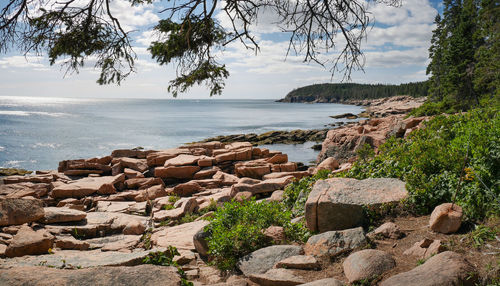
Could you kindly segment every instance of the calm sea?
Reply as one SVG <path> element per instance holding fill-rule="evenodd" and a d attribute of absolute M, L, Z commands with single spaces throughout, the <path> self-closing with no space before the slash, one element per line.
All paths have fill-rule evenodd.
<path fill-rule="evenodd" d="M 108 155 L 113 149 L 130 148 L 141 146 L 147 149 L 163 149 L 175 147 L 184 143 L 196 141 L 215 136 L 244 133 L 261 133 L 273 130 L 316 129 L 336 121 L 328 116 L 349 112 L 357 114 L 362 111 L 362 107 L 336 104 L 303 104 L 277 103 L 272 100 L 223 100 L 217 99 L 195 100 L 151 99 L 86 99 L 64 98 L 12 97 L 0 97 L 0 167 L 17 167 L 33 170 L 56 169 L 59 161 L 67 159 L 87 158 Z M 274 145 L 270 148 L 288 153 L 290 161 L 309 163 L 318 154 L 310 148 L 314 143 L 308 143 L 297 145 Z"/>

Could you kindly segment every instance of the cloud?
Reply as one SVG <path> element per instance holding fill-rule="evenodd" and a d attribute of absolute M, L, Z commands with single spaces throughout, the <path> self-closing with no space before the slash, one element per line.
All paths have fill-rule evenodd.
<path fill-rule="evenodd" d="M 29 56 L 12 56 L 0 58 L 0 68 L 30 68 L 35 69 L 42 70 L 46 68 L 46 67 L 47 66 L 42 63 L 43 57 L 39 56 L 33 56 L 27 55 Z"/>

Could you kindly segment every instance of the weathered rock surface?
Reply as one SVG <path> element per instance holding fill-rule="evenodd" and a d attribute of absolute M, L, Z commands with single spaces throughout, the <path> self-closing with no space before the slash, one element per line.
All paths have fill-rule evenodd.
<path fill-rule="evenodd" d="M 304 283 L 304 279 L 298 276 L 294 275 L 292 271 L 285 269 L 271 269 L 263 274 L 252 274 L 249 276 L 250 280 L 262 286 L 290 286 L 299 285 Z"/>
<path fill-rule="evenodd" d="M 455 204 L 448 203 L 444 203 L 436 207 L 433 211 L 430 218 L 429 224 L 431 229 L 434 231 L 447 234 L 456 232 L 460 228 L 462 217 L 463 212 L 461 207 Z"/>
<path fill-rule="evenodd" d="M 82 269 L 60 269 L 45 267 L 23 267 L 0 270 L 0 279 L 3 285 L 24 285 L 28 286 L 43 285 L 47 286 L 92 285 L 123 285 L 132 286 L 155 285 L 175 286 L 180 285 L 180 277 L 175 267 L 169 267 L 149 265 L 141 265 L 133 267 L 105 267 Z"/>
<path fill-rule="evenodd" d="M 383 251 L 371 249 L 366 249 L 350 254 L 344 262 L 343 265 L 344 274 L 348 279 L 350 283 L 366 279 L 370 280 L 395 267 L 395 260 L 387 253 Z"/>
<path fill-rule="evenodd" d="M 248 276 L 252 274 L 261 274 L 266 273 L 270 269 L 278 262 L 284 259 L 292 256 L 301 255 L 303 252 L 302 247 L 298 246 L 286 245 L 274 245 L 257 250 L 245 256 L 239 260 L 237 267 L 242 271 L 244 275 Z"/>
<path fill-rule="evenodd" d="M 6 257 L 15 257 L 27 255 L 35 255 L 44 254 L 48 253 L 48 249 L 52 247 L 54 238 L 51 234 L 44 230 L 33 231 L 30 227 L 23 226 L 12 239 L 5 252 Z"/>
<path fill-rule="evenodd" d="M 194 221 L 196 222 L 187 223 L 171 227 L 167 227 L 152 234 L 151 238 L 151 242 L 155 245 L 159 247 L 167 247 L 171 245 L 179 249 L 195 250 L 193 239 L 194 235 L 199 231 L 209 224 L 209 222 L 204 220 Z"/>
<path fill-rule="evenodd" d="M 249 192 L 252 196 L 257 194 L 264 193 L 271 193 L 275 191 L 283 188 L 294 180 L 293 176 L 284 177 L 275 179 L 264 180 L 266 181 L 251 180 L 244 178 L 242 179 L 236 184 L 231 187 L 231 197 L 235 197 L 238 193 L 245 192 Z"/>
<path fill-rule="evenodd" d="M 339 168 L 339 162 L 334 158 L 333 157 L 329 157 L 324 160 L 316 167 L 314 172 L 316 173 L 321 170 L 326 170 L 333 171 Z"/>
<path fill-rule="evenodd" d="M 425 238 L 421 241 L 417 242 L 410 248 L 403 253 L 405 255 L 410 255 L 418 257 L 420 259 L 426 259 L 445 250 L 445 247 L 442 245 L 440 240 L 434 240 Z"/>
<path fill-rule="evenodd" d="M 341 231 L 330 231 L 311 236 L 308 240 L 304 247 L 304 251 L 306 255 L 311 255 L 319 257 L 328 256 L 333 257 L 350 250 L 364 246 L 367 242 L 363 229 L 359 227 L 357 228 L 349 229 Z"/>
<path fill-rule="evenodd" d="M 114 185 L 125 181 L 125 176 L 126 175 L 122 174 L 114 176 L 98 177 L 90 177 L 77 180 L 67 183 L 58 182 L 52 183 L 53 187 L 50 196 L 57 199 L 72 198 L 79 198 L 87 196 L 95 193 L 108 194 L 117 193 Z"/>
<path fill-rule="evenodd" d="M 7 198 L 20 198 L 28 196 L 33 196 L 31 197 L 39 198 L 44 196 L 49 192 L 50 185 L 46 183 L 36 183 L 26 182 L 24 183 L 18 183 L 14 184 L 0 185 L 0 199 L 3 195 Z"/>
<path fill-rule="evenodd" d="M 48 224 L 56 223 L 69 222 L 80 221 L 86 218 L 87 214 L 85 212 L 67 208 L 53 207 L 48 207 L 43 209 L 45 214 L 44 218 L 41 222 Z"/>
<path fill-rule="evenodd" d="M 381 236 L 386 238 L 397 239 L 401 238 L 404 235 L 396 224 L 392 222 L 386 222 L 374 230 L 373 234 L 376 236 Z"/>
<path fill-rule="evenodd" d="M 0 226 L 18 225 L 30 222 L 38 221 L 44 217 L 44 211 L 42 201 L 35 199 L 9 198 L 0 198 Z"/>
<path fill-rule="evenodd" d="M 477 271 L 474 268 L 464 257 L 457 253 L 449 251 L 446 251 L 430 258 L 423 264 L 407 272 L 397 274 L 380 283 L 381 286 L 417 285 L 422 286 L 450 286 L 461 285 L 465 286 L 470 285 L 475 285 L 476 279 L 473 274 Z"/>
<path fill-rule="evenodd" d="M 345 284 L 341 281 L 334 278 L 327 278 L 319 280 L 303 284 L 299 284 L 302 286 L 344 286 Z"/>
<path fill-rule="evenodd" d="M 321 180 L 317 181 L 307 199 L 305 209 L 306 223 L 309 230 L 322 232 L 332 230 L 340 230 L 358 226 L 362 224 L 364 219 L 363 206 L 375 207 L 389 203 L 397 203 L 408 196 L 405 186 L 405 183 L 397 179 L 387 178 L 371 178 L 363 180 L 359 180 L 347 178 L 332 178 L 334 179 Z"/>
<path fill-rule="evenodd" d="M 314 269 L 319 269 L 320 265 L 316 258 L 313 256 L 303 255 L 300 255 L 296 256 L 292 256 L 284 259 L 280 261 L 276 264 L 276 268 L 297 269 L 309 270 Z"/>

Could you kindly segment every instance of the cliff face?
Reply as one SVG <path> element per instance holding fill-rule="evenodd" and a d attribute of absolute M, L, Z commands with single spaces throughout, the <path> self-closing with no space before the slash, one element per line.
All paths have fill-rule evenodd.
<path fill-rule="evenodd" d="M 428 86 L 427 82 L 418 82 L 414 83 L 410 83 L 397 85 L 367 84 L 346 83 L 334 84 L 318 84 L 302 87 L 294 90 L 288 93 L 285 98 L 278 100 L 278 102 L 299 103 L 355 103 L 362 100 L 384 98 L 399 95 L 408 95 L 414 97 L 422 97 L 427 95 Z"/>

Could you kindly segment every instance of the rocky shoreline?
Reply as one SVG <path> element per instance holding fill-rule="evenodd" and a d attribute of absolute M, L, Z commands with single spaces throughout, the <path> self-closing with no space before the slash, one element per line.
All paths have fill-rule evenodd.
<path fill-rule="evenodd" d="M 321 169 L 340 172 L 349 168 L 356 155 L 356 150 L 367 144 L 376 148 L 391 136 L 406 136 L 421 125 L 427 118 L 406 118 L 400 109 L 389 107 L 388 100 L 372 105 L 373 118 L 328 131 L 323 143 L 318 166 L 307 168 L 288 161 L 288 156 L 280 152 L 254 146 L 255 142 L 225 142 L 215 141 L 190 144 L 167 150 L 122 149 L 104 157 L 60 161 L 58 170 L 37 171 L 35 175 L 9 176 L 0 178 L 0 280 L 2 285 L 146 285 L 187 285 L 186 279 L 197 285 L 342 285 L 372 281 L 372 285 L 474 285 L 477 280 L 475 263 L 468 262 L 478 254 L 472 251 L 462 254 L 446 250 L 445 240 L 459 245 L 461 236 L 453 234 L 460 227 L 461 209 L 457 206 L 441 205 L 428 217 L 396 217 L 370 232 L 363 228 L 367 219 L 366 208 L 375 211 L 397 205 L 409 196 L 403 181 L 389 178 L 358 180 L 346 178 L 334 178 L 318 181 L 304 200 L 305 215 L 293 218 L 290 223 L 304 222 L 308 229 L 316 233 L 304 243 L 291 245 L 283 244 L 285 234 L 282 227 L 272 226 L 262 231 L 275 245 L 256 250 L 238 261 L 238 272 L 222 273 L 209 263 L 206 227 L 215 211 L 231 200 L 245 201 L 255 197 L 258 202 L 283 200 L 284 188 L 293 181 L 314 175 Z M 142 265 L 152 251 L 168 251 L 171 245 L 179 251 L 173 258 L 177 267 Z M 377 114 L 387 114 L 391 116 L 376 118 Z"/>

